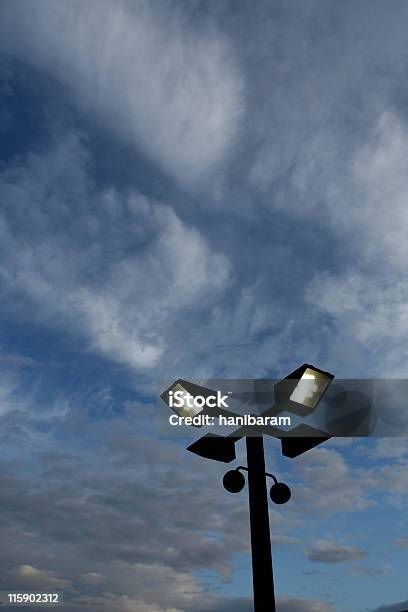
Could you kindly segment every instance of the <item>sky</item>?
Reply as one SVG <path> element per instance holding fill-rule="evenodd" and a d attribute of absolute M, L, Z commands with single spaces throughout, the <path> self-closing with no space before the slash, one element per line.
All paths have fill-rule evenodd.
<path fill-rule="evenodd" d="M 165 408 L 157 402 L 158 387 L 164 378 L 280 378 L 307 361 L 342 378 L 403 378 L 407 376 L 408 334 L 407 232 L 408 228 L 408 4 L 402 0 L 319 1 L 144 0 L 1 0 L 0 13 L 0 590 L 60 590 L 67 612 L 250 612 L 252 593 L 247 494 L 231 495 L 221 487 L 225 466 L 187 454 L 185 448 L 198 434 L 168 432 Z M 293 461 L 282 457 L 277 440 L 265 439 L 267 468 L 291 486 L 293 495 L 287 506 L 270 508 L 278 612 L 400 612 L 408 607 L 406 580 L 408 459 L 407 439 L 333 439 Z M 237 445 L 238 461 L 245 462 L 243 443 Z"/>

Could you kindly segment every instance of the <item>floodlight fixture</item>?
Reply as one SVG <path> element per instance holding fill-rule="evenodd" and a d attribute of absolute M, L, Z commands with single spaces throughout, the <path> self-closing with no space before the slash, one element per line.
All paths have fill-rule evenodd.
<path fill-rule="evenodd" d="M 235 417 L 237 414 L 222 407 L 228 396 L 222 396 L 221 391 L 215 391 L 209 388 L 196 384 L 184 379 L 177 379 L 160 395 L 161 399 L 180 417 L 194 417 L 199 414 L 208 415 L 212 417 L 221 415 L 227 417 Z M 191 423 L 192 426 L 199 427 L 203 427 L 203 422 L 197 424 Z"/>
<path fill-rule="evenodd" d="M 275 385 L 275 398 L 276 404 L 299 416 L 307 416 L 313 412 L 322 398 L 330 384 L 335 377 L 328 372 L 319 369 L 309 364 L 303 364 L 302 366 L 287 376 Z"/>
<path fill-rule="evenodd" d="M 331 436 L 325 432 L 309 426 L 305 424 L 301 424 L 296 427 L 287 435 L 281 437 L 281 443 L 282 455 L 293 459 L 324 442 L 330 439 Z"/>
<path fill-rule="evenodd" d="M 227 463 L 228 463 L 236 459 L 235 445 L 236 439 L 231 437 L 226 437 L 209 433 L 202 437 L 187 448 L 187 450 L 201 457 Z"/>

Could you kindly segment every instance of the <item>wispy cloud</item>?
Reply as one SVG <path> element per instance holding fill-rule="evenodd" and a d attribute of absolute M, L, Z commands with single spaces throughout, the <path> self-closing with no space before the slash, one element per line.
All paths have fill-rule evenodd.
<path fill-rule="evenodd" d="M 361 559 L 365 556 L 363 551 L 355 547 L 342 545 L 324 540 L 317 540 L 307 553 L 307 557 L 310 561 L 315 562 L 333 564 L 342 563 L 348 561 Z"/>
<path fill-rule="evenodd" d="M 166 347 L 166 328 L 183 309 L 203 300 L 208 303 L 227 287 L 229 275 L 229 262 L 223 254 L 212 251 L 198 230 L 184 223 L 168 205 L 150 201 L 138 192 L 121 193 L 113 190 L 101 192 L 89 186 L 85 170 L 87 155 L 76 136 L 71 136 L 45 156 L 31 156 L 24 165 L 19 163 L 0 176 L 0 191 L 6 204 L 1 220 L 2 258 L 0 273 L 3 283 L 4 306 L 12 313 L 60 328 L 69 327 L 72 334 L 84 337 L 88 348 L 136 369 L 155 365 Z M 71 197 L 76 199 L 75 207 L 70 207 Z M 60 214 L 65 219 L 62 228 Z M 20 303 L 16 314 L 16 299 Z"/>
<path fill-rule="evenodd" d="M 217 165 L 222 163 L 236 137 L 243 104 L 242 79 L 236 60 L 229 47 L 228 38 L 213 25 L 202 22 L 190 22 L 179 6 L 166 3 L 160 4 L 98 1 L 84 2 L 74 0 L 65 6 L 46 0 L 33 4 L 24 0 L 4 3 L 1 8 L 1 48 L 49 72 L 56 79 L 62 81 L 84 111 L 93 115 L 122 138 L 145 152 L 180 183 L 189 187 L 210 177 Z"/>
<path fill-rule="evenodd" d="M 11 572 L 15 582 L 22 585 L 26 588 L 28 587 L 34 589 L 70 590 L 71 586 L 70 582 L 55 575 L 54 571 L 45 570 L 41 570 L 27 564 L 20 566 Z"/>

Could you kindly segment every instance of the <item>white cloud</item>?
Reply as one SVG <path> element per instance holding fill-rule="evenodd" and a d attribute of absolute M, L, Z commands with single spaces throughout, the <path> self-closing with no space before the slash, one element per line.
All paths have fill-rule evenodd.
<path fill-rule="evenodd" d="M 347 573 L 356 575 L 359 579 L 361 576 L 372 577 L 377 577 L 386 576 L 390 574 L 392 570 L 391 565 L 385 564 L 379 567 L 374 567 L 354 566 L 346 568 L 345 571 Z"/>
<path fill-rule="evenodd" d="M 23 564 L 14 570 L 13 577 L 18 584 L 28 589 L 31 588 L 40 589 L 71 590 L 71 585 L 70 581 L 64 579 L 56 576 L 54 572 L 46 570 L 40 570 L 28 564 Z"/>
<path fill-rule="evenodd" d="M 395 540 L 394 539 L 394 544 L 399 547 L 404 549 L 408 549 L 408 536 L 404 537 L 401 537 Z"/>
<path fill-rule="evenodd" d="M 367 473 L 353 472 L 344 458 L 336 449 L 318 448 L 312 450 L 298 458 L 296 466 L 303 476 L 303 484 L 295 489 L 293 499 L 303 511 L 307 508 L 327 514 L 338 512 L 355 512 L 365 509 L 373 503 L 368 494 L 375 485 L 369 479 L 365 480 Z"/>
<path fill-rule="evenodd" d="M 148 200 L 141 194 L 133 192 L 123 194 L 114 190 L 100 192 L 91 186 L 86 172 L 87 156 L 76 137 L 71 136 L 43 157 L 33 155 L 27 161 L 10 168 L 0 176 L 0 189 L 5 205 L 0 221 L 1 251 L 0 276 L 3 282 L 3 305 L 12 315 L 40 322 L 82 337 L 86 340 L 87 348 L 133 368 L 147 368 L 156 364 L 166 348 L 167 336 L 172 333 L 172 321 L 182 310 L 199 302 L 203 304 L 219 299 L 229 280 L 229 264 L 226 256 L 211 249 L 197 229 L 184 223 L 169 206 Z"/>
<path fill-rule="evenodd" d="M 372 611 L 374 612 L 405 612 L 408 608 L 408 600 L 404 600 L 406 601 L 401 601 L 397 603 L 389 604 L 385 604 L 375 608 L 376 609 Z"/>
<path fill-rule="evenodd" d="M 186 572 L 177 571 L 159 562 L 155 564 L 147 564 L 139 563 L 133 564 L 115 563 L 111 571 L 110 582 L 113 592 L 127 592 L 130 597 L 136 597 L 141 600 L 165 609 L 169 606 L 184 610 L 189 610 L 202 601 L 205 596 L 199 583 L 194 576 Z"/>
<path fill-rule="evenodd" d="M 0 47 L 47 71 L 68 86 L 78 104 L 126 140 L 134 143 L 182 184 L 190 186 L 208 176 L 218 164 L 223 162 L 235 137 L 242 108 L 242 80 L 227 39 L 212 26 L 190 22 L 180 5 L 142 3 L 74 0 L 64 5 L 48 0 L 31 1 L 18 0 L 10 3 L 3 3 L 0 10 Z"/>
<path fill-rule="evenodd" d="M 133 598 L 126 595 L 119 595 L 110 593 L 106 593 L 100 596 L 90 595 L 85 595 L 73 598 L 73 600 L 64 602 L 64 607 L 68 610 L 77 612 L 88 609 L 100 612 L 176 612 L 185 612 L 181 609 L 167 606 L 163 607 L 156 604 L 152 605 L 144 602 L 139 598 Z"/>
<path fill-rule="evenodd" d="M 337 353 L 338 360 L 350 360 L 355 368 L 367 349 L 376 352 L 375 364 L 370 365 L 366 375 L 386 377 L 402 377 L 406 375 L 408 327 L 408 298 L 406 271 L 408 216 L 407 212 L 408 190 L 408 127 L 405 120 L 395 113 L 383 112 L 378 117 L 372 129 L 344 166 L 345 179 L 343 183 L 336 181 L 334 186 L 323 183 L 322 188 L 326 190 L 326 200 L 321 217 L 328 228 L 337 238 L 347 243 L 353 261 L 334 272 L 328 269 L 319 271 L 305 289 L 305 300 L 320 312 L 330 316 L 335 329 L 332 350 Z M 364 359 L 367 368 L 367 355 Z"/>
<path fill-rule="evenodd" d="M 106 579 L 106 577 L 96 572 L 89 572 L 81 575 L 79 579 L 83 583 L 89 586 L 98 586 L 102 584 Z"/>
<path fill-rule="evenodd" d="M 274 545 L 297 545 L 301 544 L 302 540 L 290 536 L 282 535 L 277 534 L 279 535 L 274 535 L 273 540 Z"/>
<path fill-rule="evenodd" d="M 16 369 L 17 368 L 30 368 L 37 367 L 39 364 L 33 359 L 24 355 L 15 353 L 0 353 L 0 364 L 7 367 Z"/>
<path fill-rule="evenodd" d="M 304 253 L 308 276 L 315 269 L 315 277 L 305 288 L 305 309 L 298 314 L 302 320 L 306 313 L 315 317 L 309 328 L 321 324 L 325 332 L 319 343 L 327 342 L 327 362 L 344 376 L 407 376 L 408 298 L 406 276 L 408 217 L 408 124 L 406 115 L 395 96 L 406 60 L 398 11 L 382 11 L 378 5 L 368 20 L 363 11 L 336 11 L 336 32 L 329 38 L 316 41 L 311 33 L 328 15 L 313 13 L 313 18 L 302 21 L 302 36 L 288 15 L 279 26 L 285 32 L 284 41 L 269 23 L 270 37 L 262 36 L 265 25 L 258 23 L 260 43 L 249 50 L 258 61 L 254 76 L 249 76 L 248 87 L 257 89 L 251 109 L 252 127 L 248 137 L 256 139 L 248 172 L 247 185 L 256 194 L 247 200 L 266 207 L 281 219 L 282 210 L 288 220 L 288 242 Z M 392 23 L 395 36 L 386 40 L 377 48 L 372 45 L 373 33 L 380 33 L 382 20 Z M 275 59 L 274 50 L 279 39 L 280 59 Z M 338 39 L 348 40 L 346 55 Z M 358 37 L 350 36 L 355 27 L 360 33 Z M 305 47 L 299 52 L 299 39 Z M 385 68 L 389 61 L 394 70 Z"/>
<path fill-rule="evenodd" d="M 350 224 L 358 232 L 361 250 L 369 256 L 377 252 L 376 260 L 386 257 L 387 262 L 399 266 L 404 265 L 408 254 L 406 235 L 408 228 L 408 213 L 406 204 L 408 199 L 408 126 L 401 116 L 390 112 L 382 112 L 366 143 L 360 148 L 352 162 L 354 185 L 356 192 L 352 210 L 347 218 L 343 218 L 343 222 Z M 341 213 L 336 215 L 337 206 L 333 206 L 333 216 L 336 222 L 340 222 Z"/>
<path fill-rule="evenodd" d="M 5 372 L 4 370 L 0 372 L 0 416 L 2 416 L 9 411 L 18 409 L 18 405 L 22 403 L 18 401 L 18 389 L 17 378 L 15 374 L 9 372 Z"/>
<path fill-rule="evenodd" d="M 363 551 L 355 547 L 342 545 L 324 540 L 316 540 L 316 541 L 307 553 L 307 556 L 310 561 L 315 562 L 334 564 L 340 563 L 348 561 L 361 559 L 365 556 Z"/>
<path fill-rule="evenodd" d="M 377 505 L 380 500 L 384 499 L 396 507 L 402 507 L 407 498 L 408 483 L 407 460 L 399 455 L 397 463 L 394 456 L 392 461 L 366 468 L 354 467 L 336 450 L 325 448 L 316 448 L 301 456 L 296 461 L 296 470 L 302 477 L 302 482 L 294 488 L 293 495 L 294 511 L 303 513 L 307 511 L 327 516 L 340 512 L 358 512 Z"/>
<path fill-rule="evenodd" d="M 373 448 L 368 449 L 364 447 L 359 451 L 363 454 L 368 455 L 371 459 L 378 460 L 385 459 L 402 460 L 408 457 L 408 440 L 404 438 L 394 438 L 386 438 L 378 440 Z"/>
<path fill-rule="evenodd" d="M 292 598 L 280 598 L 277 602 L 277 611 L 280 612 L 334 612 L 333 606 L 329 603 L 314 599 Z"/>

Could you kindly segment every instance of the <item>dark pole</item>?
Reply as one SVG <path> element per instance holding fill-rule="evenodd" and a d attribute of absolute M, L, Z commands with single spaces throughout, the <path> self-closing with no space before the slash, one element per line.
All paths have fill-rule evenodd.
<path fill-rule="evenodd" d="M 276 612 L 272 560 L 268 507 L 263 440 L 262 436 L 257 437 L 246 437 L 248 472 L 248 481 L 250 520 L 254 600 L 254 612 Z"/>

